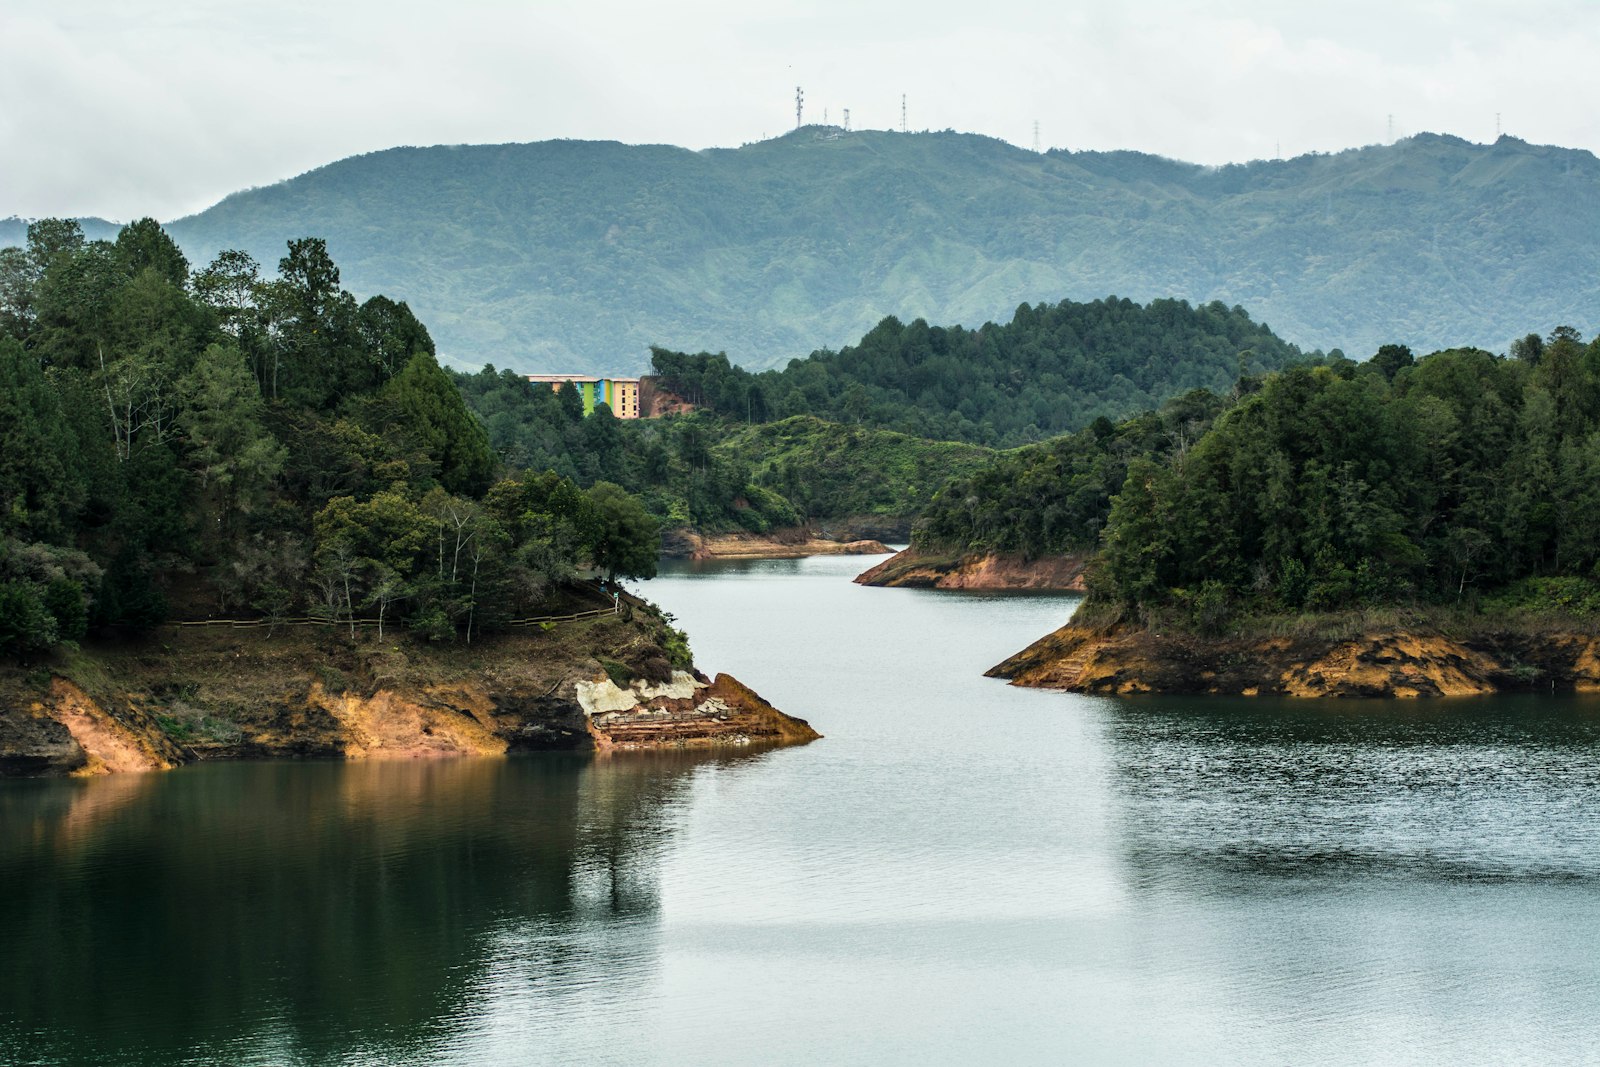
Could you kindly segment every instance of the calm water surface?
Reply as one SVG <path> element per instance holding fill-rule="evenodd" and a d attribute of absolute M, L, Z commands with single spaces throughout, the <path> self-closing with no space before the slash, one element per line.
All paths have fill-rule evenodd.
<path fill-rule="evenodd" d="M 863 589 L 848 582 L 864 561 L 836 558 L 679 569 L 645 589 L 686 625 L 701 663 L 732 672 L 828 736 L 807 748 L 735 754 L 354 764 L 229 764 L 87 782 L 0 782 L 0 1063 L 480 1064 L 485 1063 L 1600 1063 L 1600 702 L 1570 698 L 1393 704 L 1095 699 L 1022 691 L 980 677 L 981 671 L 1065 619 L 1070 600 Z"/>

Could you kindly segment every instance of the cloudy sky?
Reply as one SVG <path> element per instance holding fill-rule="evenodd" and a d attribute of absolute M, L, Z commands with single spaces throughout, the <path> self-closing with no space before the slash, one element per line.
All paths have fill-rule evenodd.
<path fill-rule="evenodd" d="M 1040 0 L 925 0 L 916 4 L 781 0 L 523 0 L 385 0 L 4 0 L 0 12 L 0 214 L 174 218 L 203 208 L 235 189 L 274 182 L 351 154 L 405 144 L 513 142 L 563 137 L 727 147 L 779 134 L 794 124 L 794 87 L 805 87 L 806 120 L 841 123 L 847 107 L 853 127 L 899 128 L 904 93 L 909 127 L 974 131 L 1031 147 L 1036 121 L 1043 147 L 1137 149 L 1208 164 L 1334 150 L 1387 139 L 1426 130 L 1492 141 L 1498 112 L 1505 131 L 1531 141 L 1600 150 L 1600 4 L 1592 0 L 1276 3 L 1265 0 Z"/>

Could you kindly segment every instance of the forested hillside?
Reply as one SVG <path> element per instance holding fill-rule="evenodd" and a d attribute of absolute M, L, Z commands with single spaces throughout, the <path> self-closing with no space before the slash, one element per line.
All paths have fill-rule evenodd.
<path fill-rule="evenodd" d="M 920 512 L 934 491 L 949 477 L 977 471 L 994 455 L 989 449 L 966 444 L 931 441 L 888 431 L 841 425 L 803 414 L 756 427 L 709 411 L 652 420 L 618 420 L 603 403 L 585 418 L 576 392 L 529 383 L 522 375 L 489 367 L 474 375 L 455 375 L 463 396 L 484 424 L 491 445 L 510 467 L 552 470 L 582 486 L 610 480 L 637 494 L 664 525 L 716 532 L 743 530 L 756 533 L 815 520 L 879 518 L 897 525 Z"/>
<path fill-rule="evenodd" d="M 618 421 L 604 404 L 586 419 L 576 392 L 531 384 L 521 374 L 487 367 L 476 374 L 456 374 L 456 382 L 487 431 L 493 449 L 512 466 L 554 470 L 582 485 L 609 479 L 639 495 L 663 524 L 710 532 L 742 530 L 759 533 L 804 522 L 856 518 L 883 519 L 898 527 L 923 512 L 940 485 L 987 470 L 995 446 L 1010 446 L 1156 405 L 1184 389 L 1226 391 L 1244 378 L 1304 357 L 1238 308 L 1161 300 L 1144 307 L 1123 299 L 1020 307 L 1010 323 L 973 330 L 885 319 L 856 345 L 791 362 L 787 369 L 753 374 L 723 356 L 652 350 L 659 386 L 696 406 L 695 413 L 663 419 Z"/>
<path fill-rule="evenodd" d="M 1242 381 L 1225 399 L 1197 392 L 1116 427 L 1102 421 L 1075 435 L 999 457 L 988 469 L 944 487 L 926 513 L 913 542 L 923 548 L 1055 554 L 1099 549 L 1089 572 L 1090 608 L 1170 626 L 1217 630 L 1235 619 L 1408 605 L 1447 605 L 1498 612 L 1523 609 L 1589 616 L 1600 614 L 1600 337 L 1587 343 L 1573 328 L 1559 327 L 1547 338 L 1524 336 L 1506 357 L 1473 348 L 1443 350 L 1417 360 L 1405 346 L 1386 346 L 1366 364 L 1335 358 Z"/>
<path fill-rule="evenodd" d="M 1144 307 L 1125 299 L 1020 306 L 1009 323 L 971 329 L 885 319 L 855 345 L 791 362 L 786 369 L 755 374 L 731 364 L 725 355 L 689 355 L 653 348 L 652 367 L 665 388 L 696 405 L 751 423 L 802 413 L 931 438 L 1011 447 L 1083 427 L 1098 417 L 1118 418 L 1156 407 L 1170 397 L 1195 389 L 1227 390 L 1240 378 L 1302 359 L 1302 354 L 1240 309 L 1159 299 Z"/>
<path fill-rule="evenodd" d="M 1600 163 L 1589 152 L 1534 146 L 1506 136 L 1490 146 L 1433 134 L 1339 153 L 1211 168 L 1130 152 L 1028 152 L 988 138 L 950 133 L 904 134 L 808 127 L 769 141 L 725 151 L 567 141 L 517 145 L 395 149 L 340 161 L 277 185 L 240 192 L 168 228 L 196 264 L 237 247 L 270 264 L 303 232 L 323 235 L 354 292 L 403 292 L 458 368 L 490 363 L 523 371 L 642 372 L 652 344 L 680 351 L 726 351 L 734 363 L 758 369 L 856 340 L 882 318 L 976 325 L 1010 316 L 1020 302 L 1167 297 L 1244 306 L 1301 348 L 1369 353 L 1392 341 L 1423 351 L 1464 343 L 1500 351 L 1531 322 L 1567 322 L 1588 333 L 1600 326 Z"/>
<path fill-rule="evenodd" d="M 993 462 L 970 475 L 951 478 L 926 507 L 913 537 L 917 549 L 929 552 L 1009 553 L 1028 559 L 1095 551 L 1115 497 L 1123 488 L 1131 464 L 1138 460 L 1165 461 L 1188 450 L 1230 401 L 1206 390 L 1195 390 L 1162 406 L 1161 410 L 1145 412 L 1117 424 L 1102 418 L 1076 433 L 998 455 Z"/>
<path fill-rule="evenodd" d="M 49 219 L 29 226 L 25 247 L 0 250 L 0 655 L 36 654 L 97 629 L 144 630 L 168 617 L 241 616 L 275 621 L 305 613 L 353 627 L 357 618 L 408 630 L 428 640 L 466 639 L 546 603 L 585 561 L 614 574 L 651 575 L 657 552 L 656 525 L 635 497 L 602 480 L 583 490 L 561 476 L 507 470 L 433 354 L 433 341 L 406 305 L 378 295 L 357 304 L 320 239 L 292 239 L 272 276 L 241 252 L 227 252 L 197 272 L 157 223 L 145 218 L 121 230 L 114 241 L 88 241 L 75 222 Z"/>
<path fill-rule="evenodd" d="M 1563 326 L 1545 342 L 1527 337 L 1509 359 L 1476 349 L 1443 350 L 1414 363 L 1402 349 L 1362 367 L 1347 363 L 1286 370 L 1218 419 L 1209 432 L 1174 462 L 1135 461 L 1108 518 L 1096 595 L 1140 610 L 1176 603 L 1191 607 L 1197 623 L 1215 625 L 1237 610 L 1327 610 L 1396 602 L 1454 603 L 1509 589 L 1512 599 L 1546 599 L 1589 611 L 1600 607 L 1596 568 L 1600 563 L 1600 340 L 1585 345 L 1577 332 Z"/>

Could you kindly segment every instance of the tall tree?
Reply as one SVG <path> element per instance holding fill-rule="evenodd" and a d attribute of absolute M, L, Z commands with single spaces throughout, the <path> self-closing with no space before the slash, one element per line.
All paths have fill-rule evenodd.
<path fill-rule="evenodd" d="M 356 305 L 353 297 L 339 287 L 340 274 L 321 238 L 305 238 L 288 241 L 288 254 L 279 261 L 279 278 L 259 289 L 271 332 L 265 388 L 271 399 L 285 398 L 325 411 L 350 393 L 364 391 L 377 382 L 375 371 L 360 349 L 355 334 Z"/>
<path fill-rule="evenodd" d="M 613 581 L 618 577 L 649 578 L 655 576 L 660 548 L 659 527 L 637 498 L 613 483 L 599 482 L 586 493 L 590 511 L 586 541 L 594 564 Z"/>
<path fill-rule="evenodd" d="M 482 427 L 467 409 L 453 381 L 427 353 L 418 353 L 409 360 L 402 371 L 385 388 L 385 393 L 402 417 L 407 432 L 414 434 L 430 456 L 439 464 L 439 482 L 450 492 L 466 495 L 480 495 L 487 489 L 494 466 L 494 458 Z"/>
<path fill-rule="evenodd" d="M 264 504 L 266 491 L 283 466 L 287 453 L 263 423 L 264 407 L 257 383 L 237 349 L 212 344 L 202 353 L 191 372 L 178 385 L 184 408 L 177 420 L 190 448 L 189 462 L 198 477 L 202 492 L 214 499 L 212 510 L 218 517 L 219 532 L 225 540 L 232 537 L 239 518 Z"/>
<path fill-rule="evenodd" d="M 369 299 L 361 305 L 356 326 L 369 357 L 376 365 L 383 381 L 391 378 L 400 371 L 413 356 L 420 353 L 436 356 L 435 345 L 425 326 L 414 316 L 406 302 L 392 300 L 380 294 Z"/>
<path fill-rule="evenodd" d="M 69 539 L 86 496 L 80 470 L 78 441 L 66 423 L 56 389 L 49 383 L 35 359 L 16 340 L 0 338 L 0 535 L 62 543 Z"/>
<path fill-rule="evenodd" d="M 176 244 L 153 218 L 145 217 L 127 225 L 119 233 L 115 242 L 115 250 L 121 265 L 128 275 L 136 275 L 144 270 L 152 270 L 171 284 L 181 288 L 187 285 L 189 274 L 188 261 Z"/>

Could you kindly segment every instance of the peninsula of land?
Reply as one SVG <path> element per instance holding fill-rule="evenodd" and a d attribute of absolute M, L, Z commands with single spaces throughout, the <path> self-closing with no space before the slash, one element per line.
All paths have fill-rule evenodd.
<path fill-rule="evenodd" d="M 404 636 L 321 626 L 283 628 L 167 625 L 126 640 L 92 642 L 29 666 L 0 665 L 0 776 L 53 776 L 155 770 L 206 760 L 279 758 L 386 759 L 497 755 L 544 750 L 605 752 L 654 748 L 796 744 L 820 737 L 808 724 L 780 712 L 735 678 L 672 665 L 677 634 L 656 615 L 628 607 L 459 644 L 429 645 Z"/>
<path fill-rule="evenodd" d="M 1580 625 L 1535 627 L 1485 620 L 1476 628 L 1446 628 L 1419 619 L 1407 625 L 1370 626 L 1358 618 L 1324 620 L 1324 633 L 1309 625 L 1303 633 L 1214 636 L 1122 625 L 1104 627 L 1070 622 L 986 672 L 1020 686 L 1092 694 L 1119 695 L 1148 693 L 1312 697 L 1453 697 L 1534 691 L 1600 692 L 1600 635 Z"/>
<path fill-rule="evenodd" d="M 949 553 L 912 547 L 898 553 L 857 576 L 853 581 L 866 586 L 980 590 L 1024 590 L 1084 593 L 1083 572 L 1085 560 L 1082 555 L 1052 556 L 1030 559 L 1018 553 L 989 553 L 981 552 Z"/>
<path fill-rule="evenodd" d="M 663 536 L 663 557 L 701 561 L 720 559 L 790 559 L 824 555 L 890 555 L 894 551 L 878 540 L 869 538 L 845 540 L 820 535 L 813 529 L 801 527 L 773 531 L 764 535 L 746 532 L 713 534 L 686 529 L 673 531 Z"/>

